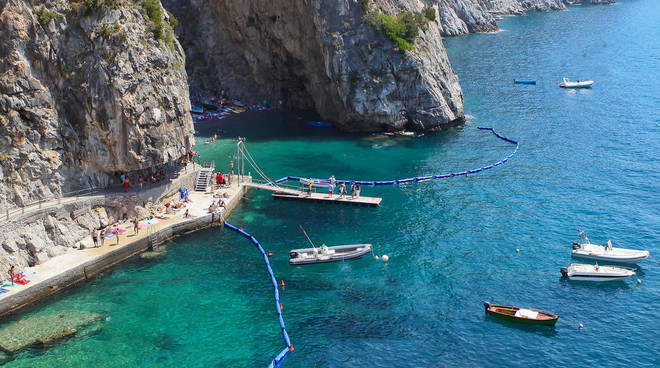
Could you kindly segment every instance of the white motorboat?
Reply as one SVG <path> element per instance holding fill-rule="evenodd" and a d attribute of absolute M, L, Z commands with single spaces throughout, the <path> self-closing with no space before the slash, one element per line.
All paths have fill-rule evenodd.
<path fill-rule="evenodd" d="M 311 248 L 294 249 L 290 251 L 290 257 L 289 261 L 290 265 L 300 265 L 333 262 L 357 259 L 372 251 L 372 244 L 359 244 L 328 246 L 324 244 L 320 247 L 316 247 L 307 234 L 303 227 L 299 226 L 312 246 Z"/>
<path fill-rule="evenodd" d="M 616 262 L 623 263 L 636 264 L 644 260 L 650 256 L 650 252 L 647 250 L 639 250 L 613 247 L 611 240 L 608 240 L 607 245 L 604 246 L 590 243 L 587 233 L 581 230 L 578 230 L 578 242 L 573 244 L 572 256 L 580 258 L 591 259 L 599 261 Z"/>
<path fill-rule="evenodd" d="M 562 267 L 560 270 L 563 277 L 567 277 L 571 280 L 590 281 L 596 281 L 598 282 L 620 280 L 636 274 L 636 272 L 630 268 L 611 266 L 587 264 L 572 264 L 568 267 Z"/>
<path fill-rule="evenodd" d="M 574 81 L 570 81 L 568 78 L 564 77 L 562 81 L 559 85 L 560 87 L 565 88 L 591 88 L 594 82 L 593 80 L 579 81 L 581 80 Z"/>
<path fill-rule="evenodd" d="M 349 245 L 327 246 L 324 243 L 321 247 L 294 249 L 290 251 L 290 257 L 289 261 L 290 265 L 300 265 L 333 262 L 350 260 L 354 259 L 358 259 L 371 252 L 372 246 L 371 244 L 357 244 Z"/>

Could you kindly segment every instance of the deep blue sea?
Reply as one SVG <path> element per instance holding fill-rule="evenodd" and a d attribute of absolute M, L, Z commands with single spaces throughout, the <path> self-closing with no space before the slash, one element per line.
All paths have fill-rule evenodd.
<path fill-rule="evenodd" d="M 362 195 L 383 197 L 380 208 L 351 207 L 272 200 L 268 193 L 252 191 L 228 220 L 253 234 L 270 253 L 275 276 L 287 284 L 280 292 L 285 322 L 295 349 L 282 367 L 587 367 L 660 367 L 660 95 L 660 1 L 650 0 L 620 0 L 617 5 L 569 7 L 566 11 L 505 18 L 501 23 L 502 32 L 445 39 L 446 46 L 465 93 L 466 126 L 417 138 L 385 138 L 339 134 L 330 128 L 312 128 L 303 123 L 311 118 L 305 115 L 249 112 L 217 122 L 201 121 L 197 147 L 203 158 L 226 167 L 234 149 L 231 136 L 246 136 L 248 149 L 270 178 L 289 175 L 384 180 L 456 171 L 488 165 L 511 153 L 513 146 L 475 127 L 491 126 L 504 135 L 521 142 L 518 154 L 509 162 L 485 173 L 396 187 L 364 187 Z M 15 367 L 264 367 L 284 347 L 274 308 L 272 287 L 258 251 L 245 238 L 217 227 L 176 239 L 167 246 L 167 257 L 154 261 L 135 259 L 115 268 L 89 283 L 40 305 L 22 317 L 75 308 L 106 314 L 105 328 L 94 334 L 70 339 L 47 349 L 25 351 L 6 364 Z M 570 249 L 580 227 L 598 244 L 612 239 L 616 246 L 649 249 L 652 257 L 641 264 L 637 276 L 623 282 L 596 284 L 561 281 L 559 267 L 571 264 Z M 307 246 L 299 223 L 317 243 L 336 244 L 367 242 L 377 245 L 376 253 L 390 255 L 388 264 L 366 257 L 357 261 L 291 268 L 287 263 L 289 249 Z M 555 328 L 529 328 L 485 317 L 482 301 L 536 308 L 561 315 Z M 557 86 L 562 77 L 596 80 L 590 90 L 564 90 Z M 537 86 L 513 85 L 514 78 L 538 79 Z M 202 143 L 215 131 L 226 137 L 209 146 Z"/>

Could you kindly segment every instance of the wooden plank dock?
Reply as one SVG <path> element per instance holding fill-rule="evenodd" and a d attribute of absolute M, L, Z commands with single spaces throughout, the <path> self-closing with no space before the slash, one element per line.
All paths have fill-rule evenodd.
<path fill-rule="evenodd" d="M 362 197 L 351 198 L 350 195 L 346 195 L 341 199 L 338 194 L 334 194 L 331 198 L 328 193 L 318 193 L 314 192 L 309 194 L 300 190 L 274 185 L 271 185 L 249 182 L 243 184 L 247 187 L 266 190 L 274 192 L 272 196 L 274 199 L 291 200 L 298 200 L 319 202 L 328 203 L 343 204 L 359 206 L 366 206 L 375 207 L 380 205 L 382 198 L 376 197 Z"/>

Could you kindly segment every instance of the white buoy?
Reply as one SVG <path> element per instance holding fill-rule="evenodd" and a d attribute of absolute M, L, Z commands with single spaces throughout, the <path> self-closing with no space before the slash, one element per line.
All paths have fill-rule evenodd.
<path fill-rule="evenodd" d="M 383 262 L 387 262 L 389 259 L 388 255 L 384 255 L 381 257 Z"/>
<path fill-rule="evenodd" d="M 379 258 L 379 256 L 375 255 L 374 258 L 376 260 L 380 259 Z"/>
<path fill-rule="evenodd" d="M 520 249 L 516 248 L 516 253 L 520 253 Z"/>
<path fill-rule="evenodd" d="M 581 323 L 579 323 L 578 326 L 580 329 L 584 328 L 584 325 Z"/>
<path fill-rule="evenodd" d="M 640 285 L 642 282 L 642 280 L 641 279 L 637 279 L 637 281 Z"/>

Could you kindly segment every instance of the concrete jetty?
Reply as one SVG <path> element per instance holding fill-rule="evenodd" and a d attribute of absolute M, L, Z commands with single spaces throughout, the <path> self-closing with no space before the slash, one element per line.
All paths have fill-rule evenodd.
<path fill-rule="evenodd" d="M 249 177 L 242 178 L 240 184 L 235 175 L 230 186 L 213 191 L 199 192 L 189 192 L 190 202 L 177 213 L 154 222 L 139 230 L 138 234 L 133 234 L 133 225 L 129 221 L 116 227 L 127 231 L 119 236 L 118 245 L 115 237 L 105 239 L 105 245 L 94 249 L 91 235 L 81 241 L 87 248 L 73 251 L 50 259 L 44 263 L 25 269 L 26 274 L 35 275 L 27 285 L 16 285 L 6 288 L 10 291 L 0 295 L 0 318 L 19 311 L 37 301 L 42 300 L 62 290 L 89 280 L 104 270 L 167 240 L 179 235 L 195 231 L 216 224 L 220 225 L 236 206 L 247 191 L 245 183 L 250 181 Z M 214 194 L 226 194 L 224 201 L 226 206 L 210 214 L 209 207 L 214 198 Z M 183 218 L 187 208 L 190 218 Z"/>

